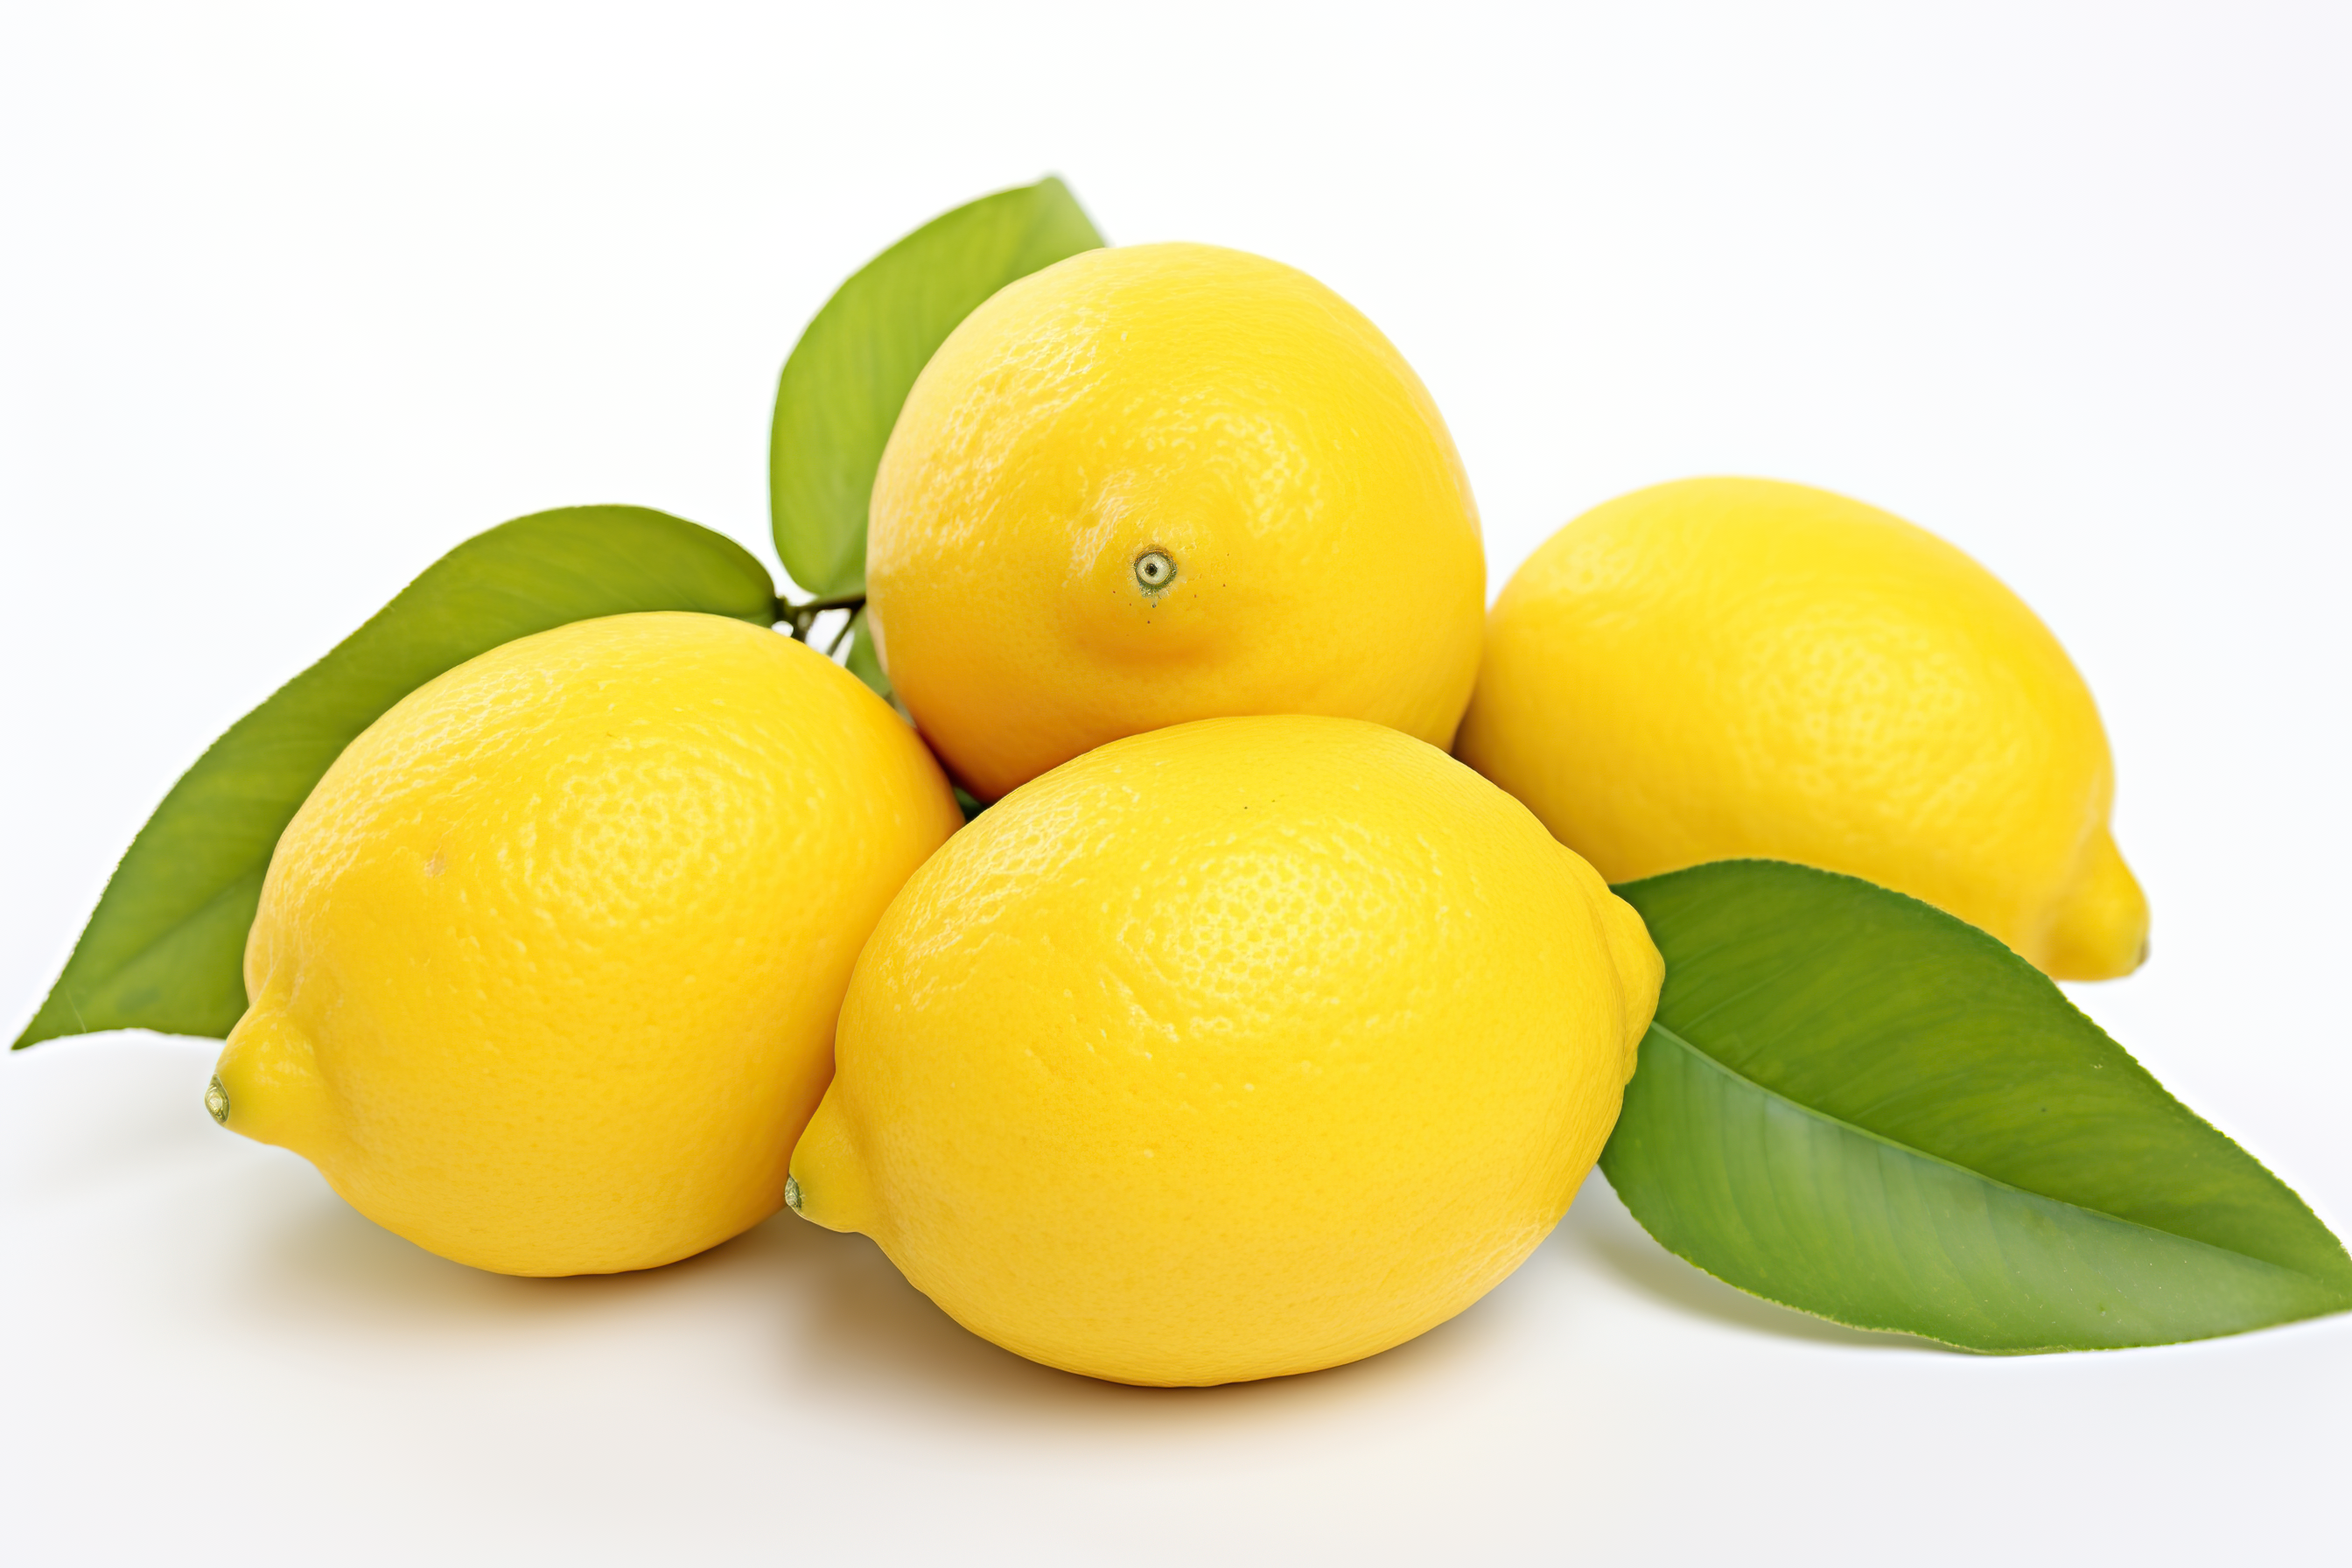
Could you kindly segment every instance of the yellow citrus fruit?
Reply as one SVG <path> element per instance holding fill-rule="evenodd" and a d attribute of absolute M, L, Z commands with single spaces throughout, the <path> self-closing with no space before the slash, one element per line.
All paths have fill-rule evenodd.
<path fill-rule="evenodd" d="M 2053 636 L 2021 600 L 1958 549 L 1890 514 L 1826 491 L 1760 479 L 1707 479 L 1661 485 L 1607 502 L 1563 528 L 1517 572 L 1490 614 L 1485 668 L 1459 741 L 1459 755 L 1516 795 L 1613 882 L 1739 856 L 1783 858 L 1851 874 L 1909 893 L 1986 929 L 2055 977 L 2090 979 L 2126 974 L 2143 960 L 2148 908 L 2108 830 L 2114 776 L 2108 744 L 2088 689 Z"/>
<path fill-rule="evenodd" d="M 1108 1379 L 1156 1385 L 1211 1384 L 1308 1371 L 1379 1352 L 1455 1315 L 1513 1270 L 1559 1220 L 1612 1129 L 1662 981 L 1662 963 L 1638 916 L 1516 802 L 1433 747 L 1365 721 L 1302 716 L 1208 720 L 1108 743 L 1024 787 L 964 830 L 908 882 L 861 956 L 841 1015 L 835 1078 L 793 1159 L 793 1204 L 807 1219 L 873 1237 L 911 1281 L 966 1327 L 1032 1360 Z"/>
<path fill-rule="evenodd" d="M 771 1215 L 781 1203 L 789 1152 L 828 1079 L 833 1024 L 858 948 L 905 877 L 961 822 L 946 781 L 908 726 L 851 676 L 802 644 L 744 623 L 695 614 L 638 614 L 578 623 L 507 644 L 436 679 L 398 703 L 349 746 L 309 796 L 276 847 L 244 961 L 250 1005 L 222 1053 L 211 1103 L 229 1129 L 302 1153 L 362 1214 L 436 1254 L 501 1273 L 552 1275 L 650 1268 L 716 1245 Z"/>
<path fill-rule="evenodd" d="M 1087 251 L 1006 287 L 963 321 L 924 369 L 895 425 L 873 487 L 867 557 L 868 612 L 877 648 L 899 697 L 953 774 L 985 800 L 1111 739 L 1202 717 L 1302 711 L 1367 719 L 1449 746 L 1475 679 L 1486 590 L 1478 523 L 1468 484 L 1438 411 L 1412 369 L 1370 321 L 1311 277 L 1260 257 L 1200 245 L 1167 244 Z"/>

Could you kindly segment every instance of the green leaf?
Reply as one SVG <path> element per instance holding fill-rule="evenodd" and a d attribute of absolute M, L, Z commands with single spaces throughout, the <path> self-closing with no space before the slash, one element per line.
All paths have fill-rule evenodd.
<path fill-rule="evenodd" d="M 1617 889 L 1643 916 L 1666 962 L 1665 990 L 1601 1165 L 1631 1212 L 1667 1249 L 1746 1291 L 1838 1321 L 1997 1352 L 2125 1347 L 2221 1335 L 2352 1308 L 2352 1258 L 2299 1198 L 2242 1150 L 2178 1101 L 2039 972 L 1990 936 L 1923 903 L 1850 878 L 1769 861 L 1706 864 Z"/>
<path fill-rule="evenodd" d="M 850 645 L 845 658 L 845 667 L 887 701 L 891 700 L 894 689 L 874 648 L 865 610 L 861 608 L 854 615 L 850 631 Z"/>
<path fill-rule="evenodd" d="M 969 313 L 1006 284 L 1104 242 L 1065 184 L 1051 176 L 1036 184 L 1002 192 L 949 212 L 904 237 L 847 280 L 810 322 L 782 371 L 772 427 L 770 460 L 772 527 L 779 555 L 795 584 L 822 598 L 863 592 L 868 503 L 876 472 L 892 426 L 917 376 L 939 346 Z"/>
<path fill-rule="evenodd" d="M 569 622 L 637 610 L 696 610 L 771 626 L 775 613 L 773 584 L 759 561 L 725 537 L 656 510 L 605 505 L 556 510 L 513 520 L 466 542 L 434 563 L 364 626 L 230 728 L 175 784 L 126 852 L 51 994 L 15 1044 L 18 1048 L 60 1036 L 124 1027 L 223 1037 L 245 1009 L 242 952 L 271 854 L 280 834 L 320 776 L 354 737 L 416 686 L 495 646 Z"/>

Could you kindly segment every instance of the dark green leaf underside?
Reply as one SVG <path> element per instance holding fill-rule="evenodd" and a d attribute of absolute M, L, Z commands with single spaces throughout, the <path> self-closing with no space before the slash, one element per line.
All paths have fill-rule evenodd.
<path fill-rule="evenodd" d="M 1667 961 L 1667 987 L 1602 1165 L 1632 1213 L 1669 1249 L 1741 1289 L 1824 1317 L 1992 1352 L 2117 1347 L 2225 1334 L 2352 1307 L 2352 1259 L 2301 1201 L 2243 1151 L 2174 1100 L 2044 977 L 1993 939 L 1921 903 L 1851 879 L 1770 862 L 1723 862 L 1620 888 L 1643 913 Z"/>
<path fill-rule="evenodd" d="M 851 640 L 845 658 L 845 666 L 880 697 L 887 700 L 892 697 L 893 688 L 883 669 L 874 646 L 865 610 L 861 608 L 855 615 L 850 633 Z"/>
<path fill-rule="evenodd" d="M 533 514 L 488 530 L 445 555 L 341 644 L 231 727 L 175 784 L 126 852 L 51 994 L 15 1044 L 19 1047 L 65 1035 L 125 1027 L 221 1037 L 245 1008 L 242 952 L 272 849 L 313 784 L 352 740 L 413 689 L 492 647 L 572 621 L 640 610 L 695 610 L 769 625 L 773 619 L 773 584 L 757 560 L 725 537 L 664 513 L 634 507 L 579 507 Z"/>
<path fill-rule="evenodd" d="M 1061 180 L 1049 178 L 1036 184 L 995 194 L 945 214 L 898 241 L 848 279 L 813 319 L 782 369 L 774 413 L 770 458 L 772 525 L 777 550 L 794 584 L 825 598 L 863 592 L 867 513 L 874 477 L 898 414 L 923 366 L 963 318 L 1007 283 L 1104 242 Z"/>

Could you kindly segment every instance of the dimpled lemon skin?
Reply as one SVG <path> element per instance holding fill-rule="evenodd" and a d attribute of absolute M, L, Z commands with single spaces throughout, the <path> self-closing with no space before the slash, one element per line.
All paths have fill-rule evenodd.
<path fill-rule="evenodd" d="M 963 321 L 925 367 L 896 423 L 872 489 L 867 607 L 878 653 L 898 694 L 952 773 L 984 800 L 1114 738 L 1210 716 L 1299 712 L 1364 718 L 1448 747 L 1475 678 L 1486 588 L 1478 521 L 1466 478 L 1438 411 L 1412 369 L 1370 322 L 1314 279 L 1276 262 L 1211 246 L 1168 244 L 1087 251 L 1006 287 Z"/>
<path fill-rule="evenodd" d="M 712 616 L 645 613 L 573 624 L 498 647 L 419 688 L 351 743 L 303 805 L 275 849 L 244 961 L 249 1005 L 217 1068 L 231 1130 L 303 1153 L 359 1211 L 425 1248 L 481 1268 L 527 1276 L 606 1272 L 656 1266 L 705 1249 L 754 1225 L 780 1206 L 790 1150 L 828 1080 L 833 1024 L 857 949 L 906 876 L 961 823 L 948 784 L 906 724 L 844 669 L 779 634 Z"/>
<path fill-rule="evenodd" d="M 1034 1361 L 1102 1378 L 1145 1384 L 1204 1384 L 1309 1371 L 1376 1353 L 1454 1316 L 1509 1273 L 1558 1222 L 1613 1126 L 1663 970 L 1640 919 L 1519 805 L 1436 749 L 1371 723 L 1310 716 L 1202 721 L 1106 745 L 1029 784 L 973 823 L 908 882 L 859 960 L 837 1034 L 838 1074 L 793 1157 L 796 1205 L 805 1218 L 872 1236 L 911 1281 L 966 1327 Z"/>
<path fill-rule="evenodd" d="M 1522 801 L 1614 883 L 1728 857 L 1772 857 L 1847 873 L 1911 894 L 1987 930 L 2056 978 L 2095 979 L 2129 973 L 2145 957 L 2148 908 L 2107 828 L 2114 778 L 2107 742 L 2089 691 L 2057 641 L 2027 606 L 1969 557 L 1925 531 L 1860 502 L 1802 486 L 1748 479 L 1706 479 L 1661 485 L 1607 502 L 1563 528 L 1517 572 L 1491 612 L 1485 663 L 1458 753 Z"/>

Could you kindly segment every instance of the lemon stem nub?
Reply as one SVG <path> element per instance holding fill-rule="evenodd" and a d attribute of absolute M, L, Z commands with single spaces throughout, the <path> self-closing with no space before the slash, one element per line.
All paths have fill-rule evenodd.
<path fill-rule="evenodd" d="M 203 1098 L 205 1108 L 216 1123 L 226 1126 L 230 1109 L 229 1100 L 218 1076 L 213 1075 Z"/>
<path fill-rule="evenodd" d="M 797 1215 L 803 1211 L 803 1193 L 796 1178 L 788 1174 L 784 1189 L 784 1203 Z"/>
<path fill-rule="evenodd" d="M 1155 592 L 1168 585 L 1174 574 L 1175 564 L 1171 557 L 1163 552 L 1155 550 L 1143 554 L 1135 561 L 1134 571 L 1139 584 L 1147 592 Z"/>

